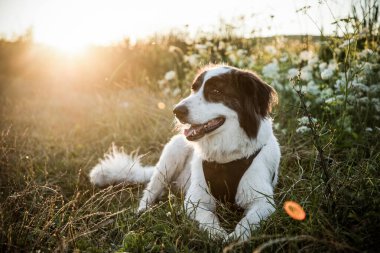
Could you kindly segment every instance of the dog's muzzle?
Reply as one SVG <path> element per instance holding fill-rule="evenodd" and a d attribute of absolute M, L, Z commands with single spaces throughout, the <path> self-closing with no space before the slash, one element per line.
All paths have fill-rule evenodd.
<path fill-rule="evenodd" d="M 179 105 L 181 106 L 176 106 L 173 111 L 173 112 L 178 120 L 183 124 L 190 124 L 189 128 L 184 130 L 184 134 L 189 141 L 193 141 L 197 140 L 201 138 L 205 135 L 211 132 L 212 132 L 224 124 L 226 118 L 222 117 L 218 117 L 210 120 L 202 124 L 192 124 L 188 122 L 188 117 L 189 111 L 187 107 L 183 105 Z"/>
<path fill-rule="evenodd" d="M 183 105 L 178 105 L 180 106 L 176 106 L 173 111 L 174 114 L 181 123 L 187 123 L 187 117 L 189 113 L 189 111 L 187 107 Z"/>

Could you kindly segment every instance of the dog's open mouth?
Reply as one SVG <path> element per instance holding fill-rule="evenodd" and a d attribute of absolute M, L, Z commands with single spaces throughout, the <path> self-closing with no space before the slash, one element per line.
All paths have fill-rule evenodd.
<path fill-rule="evenodd" d="M 193 141 L 197 140 L 201 138 L 206 134 L 211 132 L 222 126 L 225 121 L 225 117 L 220 117 L 213 119 L 203 124 L 192 124 L 189 128 L 184 130 L 184 134 L 189 141 Z"/>

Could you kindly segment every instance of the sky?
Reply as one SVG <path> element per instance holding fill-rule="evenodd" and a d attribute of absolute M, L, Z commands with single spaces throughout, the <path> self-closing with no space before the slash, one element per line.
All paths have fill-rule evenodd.
<path fill-rule="evenodd" d="M 349 13 L 352 0 L 228 0 L 194 0 L 190 1 L 172 0 L 140 0 L 136 1 L 126 0 L 0 0 L 0 37 L 12 38 L 25 32 L 27 28 L 32 28 L 35 41 L 53 45 L 66 45 L 79 46 L 87 44 L 106 44 L 116 42 L 127 36 L 133 40 L 159 32 L 167 32 L 172 28 L 184 28 L 186 24 L 189 32 L 193 34 L 199 30 L 210 31 L 216 28 L 221 18 L 227 21 L 236 20 L 238 16 L 247 15 L 246 25 L 250 30 L 254 29 L 262 36 L 269 36 L 279 34 L 303 34 L 320 35 L 319 29 L 323 27 L 326 34 L 334 32 L 331 24 L 335 18 L 344 17 Z M 311 6 L 307 15 L 295 11 L 307 5 Z"/>

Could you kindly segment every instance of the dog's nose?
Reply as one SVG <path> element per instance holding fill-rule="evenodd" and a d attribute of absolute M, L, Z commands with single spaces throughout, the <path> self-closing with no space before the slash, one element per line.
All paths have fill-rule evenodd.
<path fill-rule="evenodd" d="M 173 112 L 175 115 L 180 121 L 184 121 L 186 118 L 188 114 L 188 112 L 189 112 L 187 107 L 183 105 L 179 105 L 181 106 L 176 106 L 173 111 Z"/>

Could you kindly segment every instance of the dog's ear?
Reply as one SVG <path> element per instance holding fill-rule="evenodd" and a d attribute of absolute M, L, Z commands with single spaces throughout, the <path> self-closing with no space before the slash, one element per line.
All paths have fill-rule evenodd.
<path fill-rule="evenodd" d="M 277 94 L 275 90 L 270 86 L 262 80 L 255 74 L 251 72 L 245 71 L 239 71 L 237 80 L 237 84 L 239 88 L 241 96 L 242 115 L 239 115 L 240 123 L 242 127 L 246 132 L 249 137 L 256 137 L 260 126 L 260 120 L 268 116 L 271 111 L 273 105 L 277 103 Z"/>

